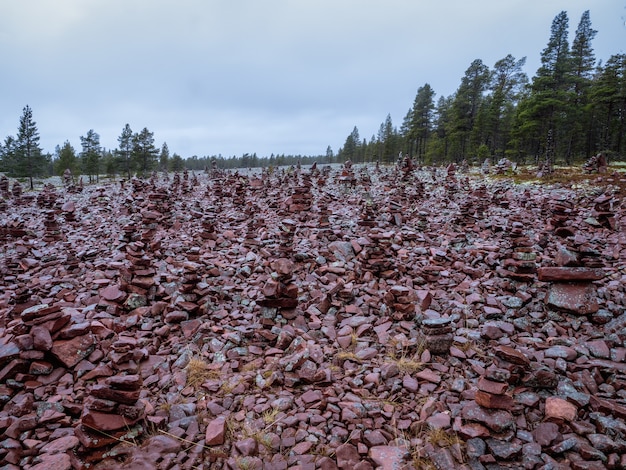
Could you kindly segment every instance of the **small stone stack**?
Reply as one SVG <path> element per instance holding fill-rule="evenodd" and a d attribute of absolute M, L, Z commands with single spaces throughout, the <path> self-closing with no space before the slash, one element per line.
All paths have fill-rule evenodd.
<path fill-rule="evenodd" d="M 139 240 L 140 234 L 137 228 L 137 224 L 134 221 L 130 220 L 122 226 L 122 233 L 120 236 L 119 240 L 125 244 L 134 241 Z M 124 249 L 126 245 L 122 245 L 119 249 Z"/>
<path fill-rule="evenodd" d="M 593 200 L 594 207 L 591 215 L 597 220 L 600 225 L 610 230 L 616 230 L 615 210 L 619 202 L 613 197 L 607 194 L 602 194 L 602 195 Z"/>
<path fill-rule="evenodd" d="M 513 408 L 514 402 L 513 398 L 507 393 L 509 386 L 508 380 L 510 376 L 510 372 L 505 369 L 501 369 L 491 366 L 485 369 L 485 373 L 477 380 L 477 388 L 474 398 L 477 404 L 484 408 L 496 410 L 497 409 L 509 411 Z"/>
<path fill-rule="evenodd" d="M 141 211 L 141 221 L 142 225 L 141 240 L 145 243 L 150 243 L 150 241 L 154 239 L 159 226 L 159 222 L 161 218 L 160 214 L 154 210 L 145 209 Z"/>
<path fill-rule="evenodd" d="M 386 232 L 374 227 L 367 236 L 371 240 L 371 244 L 365 246 L 359 254 L 362 270 L 368 272 L 372 273 L 375 277 L 387 279 L 391 279 L 396 277 L 398 273 L 393 262 L 395 255 L 392 250 L 393 239 L 394 235 L 393 232 Z"/>
<path fill-rule="evenodd" d="M 262 290 L 263 298 L 256 302 L 261 306 L 270 309 L 278 309 L 283 317 L 292 319 L 295 315 L 294 309 L 298 306 L 298 287 L 294 281 L 294 275 L 295 265 L 291 260 L 284 258 L 280 258 L 270 262 L 270 268 L 273 270 L 271 278 L 267 280 Z"/>
<path fill-rule="evenodd" d="M 56 219 L 54 209 L 45 211 L 44 225 L 45 231 L 43 236 L 43 240 L 48 243 L 63 239 L 63 235 L 60 229 L 59 223 Z"/>
<path fill-rule="evenodd" d="M 78 451 L 76 457 L 82 461 L 86 467 L 92 466 L 105 459 L 109 448 L 125 441 L 131 441 L 143 434 L 142 421 L 145 417 L 145 405 L 139 401 L 142 384 L 141 376 L 134 374 L 130 375 L 118 374 L 100 380 L 88 390 L 89 395 L 84 401 L 82 415 L 74 433 L 82 446 Z"/>
<path fill-rule="evenodd" d="M 145 304 L 147 300 L 154 297 L 156 283 L 154 278 L 156 271 L 152 266 L 152 262 L 151 258 L 147 256 L 145 251 L 146 245 L 140 241 L 130 242 L 126 247 L 126 258 L 130 263 L 130 267 L 121 269 L 120 273 L 122 281 L 121 288 L 124 292 L 131 294 L 135 294 L 133 304 L 127 306 L 132 308 L 137 302 Z"/>
<path fill-rule="evenodd" d="M 599 308 L 596 289 L 592 282 L 604 278 L 604 271 L 600 269 L 570 266 L 556 266 L 552 267 L 541 267 L 538 271 L 538 280 L 552 283 L 545 298 L 545 302 L 548 306 L 557 310 L 579 315 L 588 315 L 597 312 Z"/>
<path fill-rule="evenodd" d="M 76 214 L 76 207 L 74 202 L 72 201 L 67 201 L 62 205 L 61 210 L 62 211 L 65 222 L 75 222 L 77 221 Z"/>
<path fill-rule="evenodd" d="M 568 225 L 575 215 L 574 203 L 564 197 L 557 197 L 551 200 L 549 206 L 550 207 L 551 215 L 550 223 L 556 235 L 563 237 L 574 235 L 575 231 L 570 225 Z"/>
<path fill-rule="evenodd" d="M 259 232 L 262 227 L 263 229 L 263 224 L 260 218 L 255 215 L 249 214 L 247 217 L 246 232 L 243 244 L 246 248 L 258 247 L 261 243 L 258 237 Z"/>
<path fill-rule="evenodd" d="M 45 184 L 43 190 L 38 194 L 37 199 L 37 203 L 41 208 L 50 209 L 54 208 L 58 198 L 55 187 L 51 184 Z"/>
<path fill-rule="evenodd" d="M 199 297 L 198 293 L 196 291 L 198 283 L 201 281 L 200 272 L 200 264 L 190 261 L 183 262 L 182 279 L 179 289 L 180 294 L 174 301 L 174 306 L 179 309 L 190 314 L 194 314 L 198 309 L 198 305 L 197 301 Z"/>
<path fill-rule="evenodd" d="M 17 181 L 15 181 L 13 185 L 11 190 L 12 196 L 16 203 L 19 203 L 22 195 L 23 193 L 23 189 L 21 184 Z"/>
<path fill-rule="evenodd" d="M 465 227 L 474 225 L 475 221 L 474 213 L 475 215 L 474 200 L 469 195 L 459 203 L 459 213 L 456 220 L 457 224 Z"/>
<path fill-rule="evenodd" d="M 278 238 L 278 244 L 276 248 L 277 253 L 277 257 L 282 258 L 292 259 L 294 252 L 294 238 L 298 223 L 295 220 L 287 218 L 282 220 L 279 225 Z"/>
<path fill-rule="evenodd" d="M 448 354 L 453 341 L 452 322 L 451 318 L 440 317 L 438 318 L 427 318 L 422 320 L 421 332 L 424 342 L 424 346 L 431 354 L 438 355 L 446 355 Z"/>
<path fill-rule="evenodd" d="M 10 184 L 9 180 L 5 175 L 1 175 L 3 176 L 0 176 L 0 197 L 7 199 L 10 197 L 10 190 L 9 192 Z"/>
<path fill-rule="evenodd" d="M 8 208 L 8 204 L 6 200 L 1 195 L 0 198 L 0 213 L 5 212 Z"/>
<path fill-rule="evenodd" d="M 520 217 L 512 214 L 510 217 L 510 223 L 509 235 L 512 251 L 511 258 L 504 261 L 505 275 L 510 278 L 518 281 L 531 282 L 535 279 L 537 270 L 536 261 L 537 256 L 532 247 L 533 243 L 524 232 L 524 224 L 520 221 Z"/>
<path fill-rule="evenodd" d="M 372 201 L 368 199 L 363 202 L 362 207 L 360 218 L 358 225 L 365 227 L 372 227 L 376 226 L 376 211 L 374 205 Z"/>
<path fill-rule="evenodd" d="M 312 203 L 312 198 L 310 181 L 308 185 L 300 185 L 295 187 L 291 196 L 291 201 L 288 208 L 289 212 L 294 213 L 300 214 L 309 211 L 311 207 Z"/>
<path fill-rule="evenodd" d="M 330 217 L 331 211 L 329 210 L 329 206 L 331 198 L 327 193 L 323 193 L 321 197 L 317 201 L 318 214 L 319 214 L 317 227 L 322 230 L 327 230 L 330 226 L 329 215 Z"/>
<path fill-rule="evenodd" d="M 208 213 L 204 215 L 201 221 L 201 229 L 199 233 L 199 236 L 203 242 L 208 242 L 214 245 L 217 238 L 215 218 L 214 214 Z"/>
<path fill-rule="evenodd" d="M 412 320 L 415 318 L 415 303 L 417 300 L 417 296 L 413 289 L 403 286 L 395 285 L 384 295 L 383 300 L 390 309 L 392 318 L 397 321 Z"/>

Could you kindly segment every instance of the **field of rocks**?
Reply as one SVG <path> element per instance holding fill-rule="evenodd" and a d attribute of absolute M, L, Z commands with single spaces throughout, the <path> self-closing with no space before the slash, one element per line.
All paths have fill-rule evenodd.
<path fill-rule="evenodd" d="M 539 181 L 523 169 L 506 172 L 433 168 L 349 167 L 327 167 L 239 173 L 216 170 L 85 185 L 70 179 L 29 192 L 5 176 L 0 181 L 0 469 L 62 470 L 75 469 L 313 469 L 388 470 L 433 469 L 626 469 L 626 216 L 623 202 L 626 173 L 584 174 L 581 169 L 562 170 Z"/>

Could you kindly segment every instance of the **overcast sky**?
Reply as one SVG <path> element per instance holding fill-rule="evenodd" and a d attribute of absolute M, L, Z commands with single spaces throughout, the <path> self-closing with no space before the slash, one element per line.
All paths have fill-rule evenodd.
<path fill-rule="evenodd" d="M 540 54 L 548 42 L 552 20 L 561 11 L 568 12 L 570 45 L 583 12 L 589 8 L 592 27 L 598 31 L 593 44 L 597 60 L 605 61 L 612 55 L 626 51 L 626 0 L 172 0 L 0 0 L 0 139 L 16 134 L 24 105 L 30 105 L 40 134 L 40 146 L 49 153 L 67 140 L 80 152 L 80 138 L 93 128 L 100 136 L 101 145 L 113 150 L 126 122 L 135 133 L 147 127 L 154 135 L 157 148 L 166 141 L 171 152 L 183 157 L 221 155 L 225 157 L 256 152 L 259 157 L 274 154 L 322 155 L 330 145 L 335 154 L 355 126 L 368 142 L 388 115 L 399 129 L 419 87 L 429 83 L 438 97 L 453 95 L 470 63 L 477 58 L 490 67 L 510 53 L 517 59 L 527 56 L 526 72 L 531 79 L 540 64 Z"/>

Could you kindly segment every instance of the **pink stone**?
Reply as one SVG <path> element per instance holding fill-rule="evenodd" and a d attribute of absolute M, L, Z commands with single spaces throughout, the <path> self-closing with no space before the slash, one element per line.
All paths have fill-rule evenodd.
<path fill-rule="evenodd" d="M 369 449 L 369 456 L 380 470 L 395 470 L 403 468 L 406 466 L 408 457 L 409 455 L 407 449 L 399 447 L 383 445 L 381 446 L 374 446 Z"/>
<path fill-rule="evenodd" d="M 578 411 L 577 407 L 573 404 L 564 399 L 559 397 L 552 396 L 546 398 L 545 405 L 545 413 L 546 419 L 553 419 L 560 420 L 573 421 L 577 418 Z"/>
<path fill-rule="evenodd" d="M 205 440 L 206 445 L 220 445 L 224 444 L 225 440 L 226 428 L 226 419 L 223 417 L 218 417 L 210 422 L 207 426 Z"/>

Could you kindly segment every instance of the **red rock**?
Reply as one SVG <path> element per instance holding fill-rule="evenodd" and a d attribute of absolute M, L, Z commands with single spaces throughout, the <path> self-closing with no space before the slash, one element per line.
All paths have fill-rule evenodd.
<path fill-rule="evenodd" d="M 493 409 L 511 410 L 514 406 L 514 402 L 513 398 L 507 395 L 498 395 L 485 392 L 481 390 L 478 390 L 475 395 L 475 400 L 477 404 L 486 408 Z"/>
<path fill-rule="evenodd" d="M 578 410 L 575 405 L 560 397 L 551 396 L 546 398 L 545 405 L 545 413 L 546 419 L 573 421 L 577 418 Z"/>
<path fill-rule="evenodd" d="M 592 314 L 599 310 L 595 288 L 593 284 L 585 283 L 555 283 L 550 288 L 546 296 L 545 302 L 549 306 L 559 310 L 563 310 L 582 315 Z"/>
<path fill-rule="evenodd" d="M 53 343 L 52 338 L 48 329 L 36 325 L 32 327 L 30 333 L 33 339 L 33 348 L 39 351 L 48 351 L 52 349 Z"/>
<path fill-rule="evenodd" d="M 81 423 L 85 426 L 89 428 L 101 431 L 114 431 L 123 429 L 127 429 L 138 421 L 144 417 L 142 416 L 136 419 L 130 419 L 126 417 L 114 414 L 104 413 L 92 410 L 85 410 L 81 418 Z"/>
<path fill-rule="evenodd" d="M 592 281 L 596 281 L 601 279 L 606 275 L 602 269 L 592 269 L 581 267 L 540 267 L 537 272 L 539 281 L 550 282 Z"/>
<path fill-rule="evenodd" d="M 96 345 L 95 337 L 89 333 L 88 335 L 79 336 L 68 340 L 63 340 L 55 341 L 51 351 L 52 354 L 68 368 L 72 368 L 82 360 L 90 355 L 93 351 Z"/>
<path fill-rule="evenodd" d="M 369 450 L 369 456 L 377 466 L 376 468 L 382 470 L 394 470 L 402 468 L 408 463 L 409 455 L 408 450 L 405 448 L 395 446 L 381 445 L 372 447 Z"/>
<path fill-rule="evenodd" d="M 100 296 L 105 299 L 109 301 L 116 302 L 120 303 L 123 302 L 127 294 L 121 290 L 117 285 L 110 285 L 100 291 Z"/>
<path fill-rule="evenodd" d="M 219 417 L 209 422 L 207 426 L 205 437 L 205 444 L 211 446 L 224 444 L 225 440 L 226 430 L 226 419 L 223 417 Z"/>
<path fill-rule="evenodd" d="M 525 366 L 530 366 L 530 359 L 519 351 L 511 347 L 501 345 L 494 348 L 494 354 L 499 357 L 505 360 L 514 364 Z"/>
<path fill-rule="evenodd" d="M 415 377 L 432 383 L 437 384 L 441 382 L 441 376 L 430 369 L 425 369 L 415 374 Z"/>
<path fill-rule="evenodd" d="M 509 387 L 508 383 L 498 382 L 487 379 L 484 377 L 480 377 L 477 384 L 478 389 L 485 392 L 493 394 L 505 394 Z"/>

